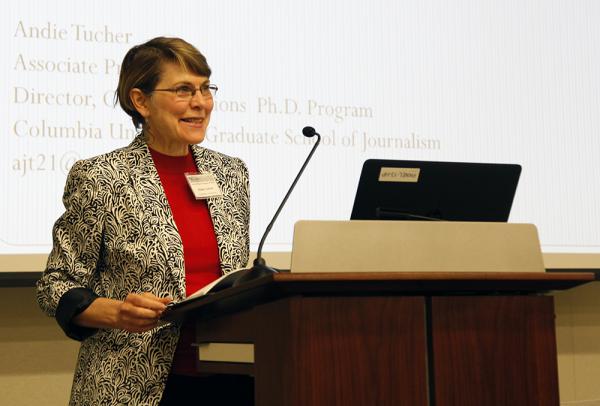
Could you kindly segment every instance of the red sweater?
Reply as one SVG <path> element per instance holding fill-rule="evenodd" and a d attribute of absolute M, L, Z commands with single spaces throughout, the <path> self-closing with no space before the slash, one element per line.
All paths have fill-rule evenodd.
<path fill-rule="evenodd" d="M 206 200 L 196 200 L 186 181 L 184 173 L 189 172 L 194 173 L 198 172 L 191 151 L 184 157 L 167 156 L 151 149 L 151 153 L 183 244 L 186 287 L 186 295 L 190 295 L 207 284 L 218 278 L 221 274 L 220 261 L 217 242 L 212 221 Z M 183 374 L 189 374 L 195 372 L 195 365 L 196 353 L 191 346 L 193 340 L 194 332 L 192 325 L 183 325 L 180 338 L 175 354 L 172 367 L 172 373 Z"/>

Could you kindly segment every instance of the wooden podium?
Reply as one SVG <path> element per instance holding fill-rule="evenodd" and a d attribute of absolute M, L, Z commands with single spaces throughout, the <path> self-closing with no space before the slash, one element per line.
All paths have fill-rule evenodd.
<path fill-rule="evenodd" d="M 199 373 L 247 374 L 254 376 L 256 404 L 260 406 L 375 405 L 441 406 L 524 405 L 559 405 L 553 298 L 539 294 L 546 291 L 567 289 L 593 280 L 593 274 L 579 273 L 315 273 L 299 274 L 279 273 L 175 307 L 170 319 L 196 323 L 197 367 Z"/>

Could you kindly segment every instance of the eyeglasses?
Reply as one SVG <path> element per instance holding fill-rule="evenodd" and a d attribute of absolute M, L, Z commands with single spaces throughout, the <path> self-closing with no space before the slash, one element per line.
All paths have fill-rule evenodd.
<path fill-rule="evenodd" d="M 219 86 L 212 84 L 204 84 L 198 88 L 188 85 L 184 85 L 178 86 L 174 88 L 164 89 L 154 89 L 153 92 L 158 91 L 165 91 L 170 92 L 175 94 L 177 98 L 184 100 L 188 100 L 195 96 L 198 91 L 205 99 L 209 99 L 215 96 Z"/>

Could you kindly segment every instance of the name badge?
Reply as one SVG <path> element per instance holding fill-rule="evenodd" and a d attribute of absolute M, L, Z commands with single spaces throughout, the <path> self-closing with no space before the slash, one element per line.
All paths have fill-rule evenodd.
<path fill-rule="evenodd" d="M 205 173 L 201 174 L 197 173 L 184 173 L 189 186 L 195 197 L 198 200 L 214 197 L 218 197 L 222 196 L 222 192 L 213 174 L 209 173 Z"/>

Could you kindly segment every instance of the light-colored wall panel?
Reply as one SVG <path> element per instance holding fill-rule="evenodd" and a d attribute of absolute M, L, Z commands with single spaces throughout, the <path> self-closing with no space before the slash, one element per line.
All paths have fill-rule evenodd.
<path fill-rule="evenodd" d="M 44 405 L 51 406 L 68 404 L 69 393 L 79 344 L 64 335 L 54 320 L 45 316 L 36 305 L 34 288 L 0 288 L 0 384 L 1 404 L 15 406 Z"/>
<path fill-rule="evenodd" d="M 559 381 L 561 400 L 564 405 L 600 406 L 600 283 L 594 282 L 567 291 L 555 293 L 556 327 L 559 370 Z"/>

